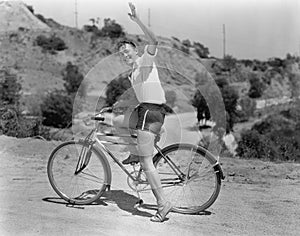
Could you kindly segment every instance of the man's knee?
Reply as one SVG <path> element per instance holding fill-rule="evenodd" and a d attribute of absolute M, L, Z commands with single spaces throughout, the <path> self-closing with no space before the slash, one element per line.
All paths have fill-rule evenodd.
<path fill-rule="evenodd" d="M 122 128 L 126 126 L 125 122 L 124 121 L 124 115 L 121 115 L 114 117 L 112 121 L 114 127 L 118 128 Z"/>
<path fill-rule="evenodd" d="M 145 157 L 151 156 L 153 155 L 154 147 L 154 141 L 155 135 L 152 133 L 148 131 L 144 131 L 138 130 L 138 134 L 137 143 L 140 156 Z"/>

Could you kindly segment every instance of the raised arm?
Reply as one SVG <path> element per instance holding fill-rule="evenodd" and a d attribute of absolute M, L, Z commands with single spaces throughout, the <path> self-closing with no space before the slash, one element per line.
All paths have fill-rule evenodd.
<path fill-rule="evenodd" d="M 128 13 L 128 14 L 133 21 L 137 23 L 142 30 L 145 35 L 149 41 L 150 43 L 150 45 L 148 45 L 148 53 L 152 55 L 154 55 L 155 54 L 158 42 L 155 35 L 154 34 L 150 29 L 146 27 L 138 17 L 136 13 L 136 10 L 134 5 L 133 5 L 130 1 L 129 6 L 131 10 L 131 13 Z"/>

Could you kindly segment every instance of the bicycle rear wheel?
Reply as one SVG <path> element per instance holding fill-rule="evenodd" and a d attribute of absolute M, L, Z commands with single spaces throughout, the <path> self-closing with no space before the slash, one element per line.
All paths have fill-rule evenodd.
<path fill-rule="evenodd" d="M 107 163 L 100 153 L 93 147 L 88 144 L 83 142 L 70 141 L 61 144 L 51 153 L 47 167 L 47 173 L 51 185 L 57 194 L 66 201 L 72 204 L 89 204 L 98 199 L 105 190 L 107 185 L 109 185 L 110 178 Z"/>
<path fill-rule="evenodd" d="M 159 172 L 165 195 L 168 200 L 174 204 L 173 211 L 181 213 L 191 214 L 203 211 L 212 205 L 217 198 L 220 191 L 221 183 L 221 179 L 223 176 L 221 168 L 212 154 L 202 147 L 189 144 L 174 144 L 163 149 L 162 154 L 171 161 L 167 161 L 159 152 L 154 158 L 154 164 Z"/>

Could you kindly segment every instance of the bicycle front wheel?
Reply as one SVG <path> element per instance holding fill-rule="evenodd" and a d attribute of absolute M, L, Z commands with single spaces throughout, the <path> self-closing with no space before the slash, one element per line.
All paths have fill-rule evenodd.
<path fill-rule="evenodd" d="M 51 185 L 57 194 L 66 201 L 72 204 L 89 204 L 100 198 L 101 195 L 105 190 L 109 180 L 109 173 L 107 163 L 100 153 L 93 147 L 83 142 L 70 141 L 60 144 L 51 154 L 48 162 L 47 171 L 48 177 Z"/>
<path fill-rule="evenodd" d="M 222 174 L 221 168 L 212 154 L 202 147 L 189 144 L 174 144 L 163 149 L 162 153 L 164 157 L 159 153 L 154 157 L 154 163 L 159 173 L 166 198 L 174 204 L 173 211 L 181 213 L 192 214 L 203 211 L 212 205 L 217 198 L 220 191 Z"/>

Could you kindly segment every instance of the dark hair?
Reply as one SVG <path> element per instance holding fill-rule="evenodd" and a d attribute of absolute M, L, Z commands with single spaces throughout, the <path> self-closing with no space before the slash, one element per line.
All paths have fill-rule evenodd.
<path fill-rule="evenodd" d="M 128 44 L 134 47 L 135 48 L 137 48 L 137 45 L 132 41 L 126 40 L 122 40 L 124 41 L 119 42 L 117 46 L 118 51 L 123 45 Z"/>

